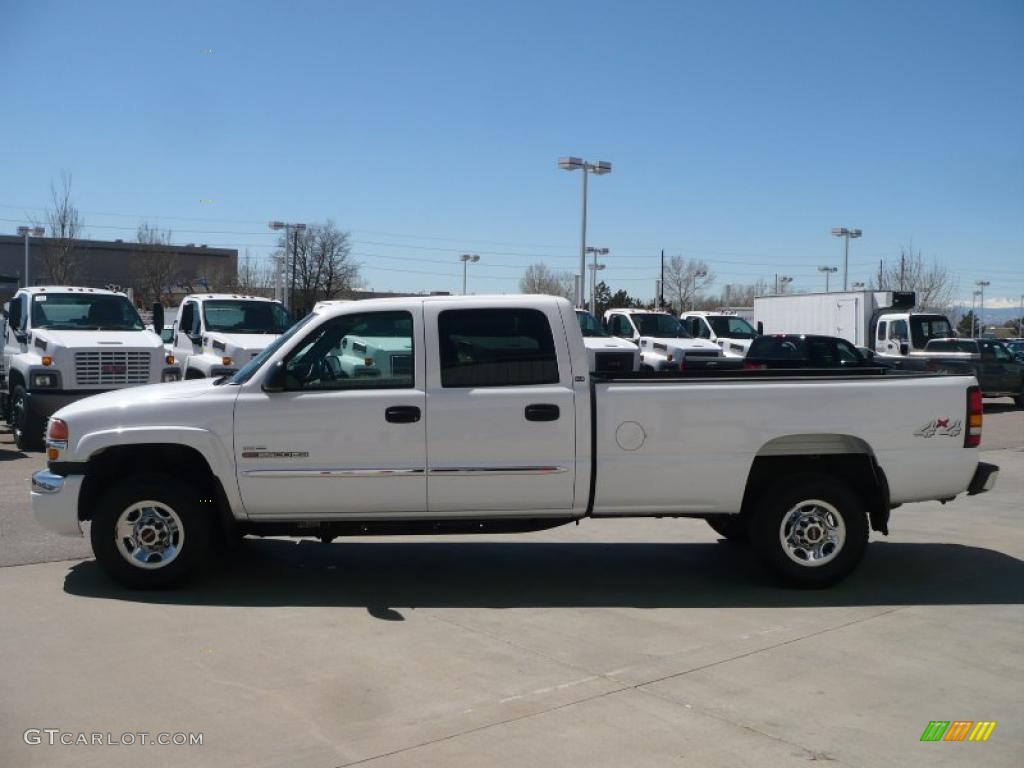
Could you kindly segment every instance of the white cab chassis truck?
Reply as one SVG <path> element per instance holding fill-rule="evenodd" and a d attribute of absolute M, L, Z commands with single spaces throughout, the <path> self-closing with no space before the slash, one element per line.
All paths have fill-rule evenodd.
<path fill-rule="evenodd" d="M 606 374 L 615 374 L 629 372 L 636 372 L 640 370 L 640 356 L 639 347 L 634 342 L 612 336 L 605 329 L 602 323 L 588 311 L 577 309 L 576 313 L 588 358 L 590 372 Z"/>
<path fill-rule="evenodd" d="M 49 467 L 33 475 L 31 497 L 35 519 L 51 531 L 78 536 L 86 519 L 97 561 L 112 577 L 132 587 L 161 587 L 179 583 L 215 561 L 224 542 L 241 535 L 334 537 L 342 535 L 486 533 L 540 530 L 588 518 L 702 517 L 727 539 L 747 539 L 773 569 L 794 585 L 825 586 L 843 579 L 863 559 L 870 529 L 886 533 L 891 509 L 905 503 L 979 493 L 992 487 L 999 468 L 978 461 L 982 401 L 974 377 L 884 372 L 881 368 L 840 371 L 736 371 L 668 377 L 656 374 L 592 375 L 575 311 L 566 299 L 540 296 L 382 298 L 338 305 L 303 318 L 229 379 L 192 381 L 114 392 L 83 400 L 58 411 L 48 422 Z M 412 365 L 393 366 L 375 376 L 340 377 L 330 360 L 343 354 L 342 341 L 356 337 L 394 340 L 387 350 L 408 344 Z"/>
<path fill-rule="evenodd" d="M 233 374 L 257 355 L 292 323 L 288 313 L 280 302 L 268 298 L 236 294 L 220 294 L 212 293 L 187 295 L 180 305 L 173 331 L 174 355 L 183 371 L 185 379 L 214 378 Z"/>
<path fill-rule="evenodd" d="M 754 318 L 758 331 L 767 334 L 816 334 L 840 337 L 857 346 L 872 350 L 875 354 L 892 358 L 904 358 L 915 352 L 923 352 L 928 340 L 948 338 L 956 335 L 948 319 L 942 314 L 912 312 L 917 296 L 913 291 L 865 291 L 771 295 L 754 298 Z"/>
<path fill-rule="evenodd" d="M 0 406 L 20 450 L 42 449 L 46 419 L 58 409 L 79 399 L 114 389 L 178 380 L 180 376 L 173 359 L 166 352 L 158 335 L 145 327 L 137 311 L 125 294 L 94 288 L 62 286 L 35 286 L 20 289 L 10 301 L 3 324 L 3 364 L 0 370 Z"/>
<path fill-rule="evenodd" d="M 723 354 L 719 346 L 709 341 L 693 338 L 677 318 L 667 312 L 642 309 L 608 309 L 603 317 L 606 328 L 612 336 L 633 341 L 640 347 L 641 370 L 658 371 L 676 371 L 688 368 L 717 366 Z"/>
<path fill-rule="evenodd" d="M 726 357 L 744 358 L 757 333 L 753 326 L 734 311 L 720 310 L 718 311 L 693 311 L 681 313 L 680 318 L 685 328 L 693 337 L 707 340 L 719 345 Z"/>

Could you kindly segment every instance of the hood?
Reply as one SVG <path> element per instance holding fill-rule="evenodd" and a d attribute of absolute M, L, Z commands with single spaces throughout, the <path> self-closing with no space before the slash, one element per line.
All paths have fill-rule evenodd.
<path fill-rule="evenodd" d="M 278 334 L 245 334 L 218 332 L 209 332 L 204 335 L 209 340 L 208 347 L 212 349 L 214 342 L 219 342 L 225 344 L 227 354 L 233 349 L 249 352 L 260 352 L 278 337 Z"/>
<path fill-rule="evenodd" d="M 128 408 L 143 405 L 157 405 L 202 397 L 213 390 L 224 390 L 228 385 L 215 385 L 213 379 L 200 379 L 177 382 L 137 386 L 106 392 L 81 399 L 61 408 L 54 416 L 60 418 L 74 418 L 81 415 L 113 410 L 123 411 Z M 237 393 L 237 387 L 230 387 L 231 391 Z"/>
<path fill-rule="evenodd" d="M 634 352 L 637 350 L 637 345 L 630 341 L 614 337 L 605 337 L 583 336 L 585 348 L 589 350 L 614 350 Z"/>
<path fill-rule="evenodd" d="M 161 340 L 152 330 L 130 331 L 107 331 L 85 330 L 80 331 L 54 330 L 43 328 L 32 331 L 34 336 L 67 349 L 109 350 L 130 349 L 143 349 L 160 350 L 164 347 Z"/>

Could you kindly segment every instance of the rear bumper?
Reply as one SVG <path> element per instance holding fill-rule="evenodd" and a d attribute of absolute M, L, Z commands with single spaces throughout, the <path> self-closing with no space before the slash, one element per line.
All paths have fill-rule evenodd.
<path fill-rule="evenodd" d="M 78 516 L 78 502 L 84 475 L 61 476 L 46 470 L 33 473 L 31 481 L 31 499 L 33 515 L 41 526 L 54 533 L 66 536 L 83 536 Z"/>
<path fill-rule="evenodd" d="M 979 462 L 967 490 L 968 495 L 975 495 L 989 491 L 995 486 L 999 471 L 999 466 L 983 462 Z"/>

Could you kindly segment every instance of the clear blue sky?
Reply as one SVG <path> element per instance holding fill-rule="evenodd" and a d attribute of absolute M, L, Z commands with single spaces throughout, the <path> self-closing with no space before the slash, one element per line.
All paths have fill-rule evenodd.
<path fill-rule="evenodd" d="M 990 279 L 987 302 L 1018 302 L 1024 286 L 1024 7 L 1021 0 L 942 2 L 680 2 L 372 2 L 64 2 L 0 0 L 0 232 L 13 232 L 19 220 L 48 202 L 50 180 L 69 170 L 88 234 L 98 238 L 130 237 L 141 217 L 173 229 L 177 241 L 232 245 L 262 258 L 274 241 L 265 220 L 334 221 L 351 232 L 366 284 L 376 289 L 460 289 L 462 250 L 482 254 L 471 270 L 471 291 L 513 291 L 524 266 L 538 260 L 569 271 L 577 262 L 580 176 L 557 170 L 556 157 L 567 154 L 614 162 L 614 172 L 591 182 L 589 244 L 609 247 L 607 282 L 643 296 L 653 295 L 659 252 L 706 258 L 723 284 L 791 273 L 798 288 L 822 288 L 816 265 L 841 263 L 842 244 L 828 233 L 837 224 L 863 228 L 864 238 L 851 244 L 851 281 L 863 279 L 907 242 L 955 271 L 967 297 L 975 279 Z"/>

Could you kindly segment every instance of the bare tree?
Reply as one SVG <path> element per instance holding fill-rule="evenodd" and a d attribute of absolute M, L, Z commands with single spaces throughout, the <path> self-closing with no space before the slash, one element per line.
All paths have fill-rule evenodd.
<path fill-rule="evenodd" d="M 946 312 L 953 307 L 958 286 L 948 269 L 933 259 L 930 264 L 925 262 L 920 250 L 915 252 L 912 245 L 905 247 L 901 247 L 899 259 L 882 264 L 879 272 L 879 288 L 886 290 L 901 290 L 914 291 L 916 295 L 916 304 L 919 309 L 927 311 Z"/>
<path fill-rule="evenodd" d="M 770 291 L 768 283 L 762 278 L 750 284 L 727 284 L 719 298 L 709 300 L 717 307 L 753 307 L 753 297 L 767 295 Z"/>
<path fill-rule="evenodd" d="M 45 215 L 45 225 L 48 231 L 48 236 L 43 242 L 41 250 L 41 259 L 44 282 L 61 285 L 74 284 L 79 271 L 81 259 L 81 252 L 76 242 L 82 233 L 83 221 L 71 198 L 72 178 L 70 174 L 62 172 L 60 189 L 51 182 L 52 208 L 47 209 Z"/>
<path fill-rule="evenodd" d="M 569 272 L 552 270 L 543 263 L 537 263 L 529 265 L 519 283 L 520 291 L 527 294 L 543 294 L 559 296 L 571 299 L 575 293 L 574 276 Z"/>
<path fill-rule="evenodd" d="M 136 239 L 141 247 L 136 249 L 133 254 L 135 290 L 139 294 L 138 298 L 145 306 L 156 301 L 170 303 L 175 285 L 179 280 L 175 255 L 170 249 L 172 234 L 170 230 L 161 230 L 145 221 L 138 225 Z"/>
<path fill-rule="evenodd" d="M 240 260 L 237 272 L 237 290 L 250 295 L 272 296 L 275 283 L 276 271 L 274 263 L 254 259 L 246 248 L 245 254 Z"/>
<path fill-rule="evenodd" d="M 292 232 L 292 240 L 288 245 L 288 252 L 294 263 L 296 292 L 294 309 L 297 316 L 310 309 L 319 300 L 335 298 L 347 291 L 352 290 L 359 278 L 359 264 L 352 259 L 349 233 L 339 229 L 331 219 L 324 224 L 312 224 L 296 236 Z M 278 247 L 284 249 L 286 234 L 282 234 Z M 290 283 L 284 287 L 286 291 L 290 291 Z"/>
<path fill-rule="evenodd" d="M 708 265 L 702 259 L 687 259 L 677 255 L 670 258 L 665 265 L 663 292 L 668 302 L 682 310 L 686 309 L 703 290 L 713 284 L 715 277 Z"/>

